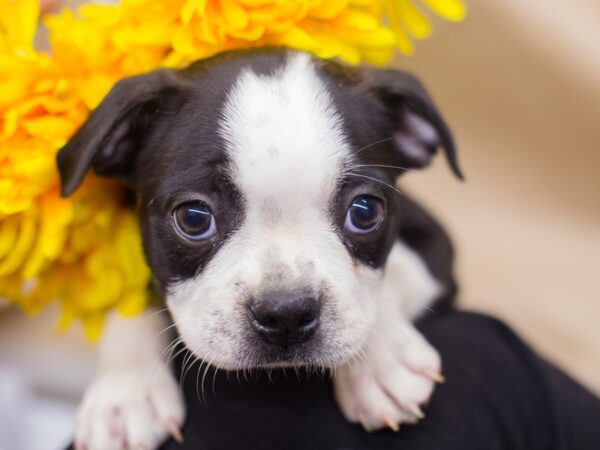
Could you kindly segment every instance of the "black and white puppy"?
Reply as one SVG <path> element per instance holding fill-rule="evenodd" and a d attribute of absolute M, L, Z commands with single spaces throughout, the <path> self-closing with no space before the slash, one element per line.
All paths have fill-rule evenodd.
<path fill-rule="evenodd" d="M 146 257 L 154 276 L 156 289 L 165 300 L 182 340 L 198 359 L 227 370 L 262 367 L 309 366 L 333 369 L 336 396 L 346 417 L 370 430 L 415 422 L 422 416 L 419 406 L 430 398 L 435 380 L 441 379 L 441 358 L 410 323 L 437 301 L 455 292 L 450 269 L 451 247 L 443 231 L 417 206 L 393 187 L 399 174 L 428 165 L 438 147 L 442 147 L 454 173 L 460 175 L 451 134 L 421 84 L 412 75 L 397 71 L 350 67 L 287 49 L 260 49 L 225 53 L 196 63 L 183 70 L 159 70 L 119 82 L 57 157 L 65 196 L 74 192 L 90 168 L 100 175 L 121 178 L 135 193 Z M 77 445 L 85 449 L 156 448 L 169 433 L 176 435 L 184 419 L 184 408 L 178 385 L 159 356 L 167 344 L 156 339 L 163 326 L 157 314 L 133 320 L 111 319 L 103 339 L 99 374 L 86 395 L 79 414 Z"/>

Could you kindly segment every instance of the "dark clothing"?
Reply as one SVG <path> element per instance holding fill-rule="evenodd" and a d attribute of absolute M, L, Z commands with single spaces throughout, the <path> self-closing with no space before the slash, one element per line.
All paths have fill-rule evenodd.
<path fill-rule="evenodd" d="M 195 367 L 185 376 L 184 385 L 188 414 L 183 433 L 186 442 L 181 445 L 169 441 L 160 450 L 310 450 L 391 449 L 416 450 L 600 450 L 600 400 L 557 369 L 540 359 L 505 325 L 496 319 L 473 313 L 449 311 L 422 320 L 418 327 L 442 355 L 446 383 L 437 386 L 430 404 L 425 408 L 426 418 L 416 426 L 404 425 L 399 432 L 385 431 L 370 433 L 344 419 L 333 397 L 330 379 L 316 375 L 297 374 L 292 370 L 255 374 L 241 382 L 232 374 L 208 372 L 204 380 L 206 401 L 203 405 L 198 399 Z"/>
<path fill-rule="evenodd" d="M 447 381 L 436 389 L 430 404 L 425 410 L 426 418 L 415 426 L 406 425 L 398 432 L 386 431 L 370 433 L 344 419 L 333 397 L 330 380 L 319 376 L 298 375 L 292 370 L 272 372 L 270 381 L 265 373 L 239 383 L 236 376 L 218 372 L 213 382 L 213 373 L 208 373 L 204 381 L 207 404 L 203 405 L 198 401 L 195 368 L 187 375 L 184 385 L 188 408 L 188 417 L 184 430 L 185 444 L 166 443 L 163 450 L 210 449 L 234 450 L 241 449 L 305 450 L 322 449 L 492 450 L 498 449 L 523 450 L 577 449 L 586 450 L 600 449 L 600 401 L 564 374 L 538 357 L 504 324 L 493 318 L 465 312 L 450 311 L 423 319 L 418 327 L 442 355 L 444 371 Z"/>

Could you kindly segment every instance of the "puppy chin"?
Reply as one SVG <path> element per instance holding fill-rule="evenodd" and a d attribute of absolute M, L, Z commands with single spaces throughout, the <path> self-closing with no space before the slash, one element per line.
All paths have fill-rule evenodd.
<path fill-rule="evenodd" d="M 356 355 L 358 351 L 354 352 L 335 349 L 311 349 L 309 344 L 306 348 L 291 348 L 287 350 L 275 349 L 270 349 L 266 348 L 259 352 L 255 352 L 255 358 L 251 366 L 255 368 L 300 368 L 304 367 L 313 368 L 331 368 L 342 363 Z"/>
<path fill-rule="evenodd" d="M 351 342 L 341 342 L 337 339 L 329 338 L 322 336 L 316 336 L 308 342 L 292 345 L 286 348 L 266 343 L 256 336 L 248 336 L 242 340 L 243 344 L 237 344 L 235 352 L 215 352 L 215 348 L 219 347 L 217 338 L 212 341 L 212 349 L 201 345 L 194 345 L 183 340 L 195 357 L 218 369 L 232 371 L 258 369 L 295 368 L 321 368 L 326 369 L 334 367 L 354 358 L 360 353 L 366 341 L 367 330 Z M 332 345 L 328 342 L 337 342 Z"/>

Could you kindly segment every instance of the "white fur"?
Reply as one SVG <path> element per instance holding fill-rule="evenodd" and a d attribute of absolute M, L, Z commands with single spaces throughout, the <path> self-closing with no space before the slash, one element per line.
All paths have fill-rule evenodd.
<path fill-rule="evenodd" d="M 233 162 L 232 177 L 249 203 L 249 212 L 259 214 L 255 219 L 262 220 L 261 202 L 267 200 L 282 211 L 289 222 L 297 220 L 299 214 L 312 220 L 302 209 L 308 206 L 326 208 L 350 152 L 343 133 L 341 119 L 334 107 L 327 90 L 316 73 L 309 55 L 305 54 L 294 54 L 280 71 L 273 76 L 259 76 L 248 70 L 241 74 L 229 96 L 224 112 L 221 134 L 228 143 L 227 151 Z"/>
<path fill-rule="evenodd" d="M 442 287 L 438 281 L 432 276 L 425 264 L 418 254 L 405 245 L 400 242 L 397 242 L 387 262 L 387 270 L 391 273 L 397 274 L 394 279 L 396 285 L 390 284 L 390 294 L 396 296 L 400 293 L 402 299 L 401 303 L 405 317 L 410 320 L 414 320 L 424 313 L 430 306 L 433 300 L 442 293 Z"/>
<path fill-rule="evenodd" d="M 100 360 L 96 377 L 86 392 L 78 413 L 75 445 L 77 450 L 83 449 L 90 450 L 153 449 L 158 447 L 173 429 L 178 430 L 183 423 L 185 413 L 183 400 L 178 386 L 160 354 L 166 345 L 164 336 L 158 336 L 165 325 L 159 316 L 151 311 L 139 317 L 127 319 L 114 315 L 107 323 L 100 347 Z"/>
<path fill-rule="evenodd" d="M 369 430 L 385 427 L 396 429 L 403 423 L 414 423 L 420 418 L 419 406 L 429 400 L 434 386 L 432 377 L 440 373 L 441 363 L 438 353 L 431 347 L 408 319 L 403 309 L 413 309 L 417 312 L 416 306 L 427 307 L 440 289 L 419 258 L 402 243 L 396 242 L 388 258 L 377 308 L 377 319 L 361 355 L 336 369 L 334 383 L 336 397 L 345 415 L 349 420 L 360 423 Z"/>

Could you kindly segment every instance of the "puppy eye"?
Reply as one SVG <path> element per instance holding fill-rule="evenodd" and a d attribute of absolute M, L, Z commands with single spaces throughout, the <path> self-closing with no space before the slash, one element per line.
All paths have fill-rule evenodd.
<path fill-rule="evenodd" d="M 173 213 L 173 219 L 175 223 L 177 231 L 186 238 L 193 240 L 204 240 L 209 239 L 215 235 L 217 230 L 215 217 L 209 207 L 198 201 L 184 203 L 176 207 Z"/>
<path fill-rule="evenodd" d="M 366 234 L 376 229 L 380 224 L 384 217 L 384 206 L 381 199 L 371 196 L 366 195 L 355 198 L 347 211 L 344 226 L 345 230 L 354 234 Z"/>

